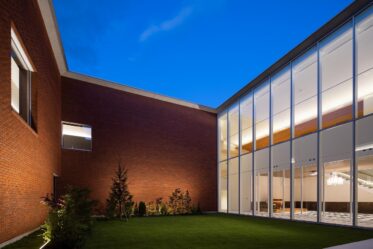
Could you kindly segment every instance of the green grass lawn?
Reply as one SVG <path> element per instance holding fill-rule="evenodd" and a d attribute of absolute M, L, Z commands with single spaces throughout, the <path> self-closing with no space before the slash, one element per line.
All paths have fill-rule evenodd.
<path fill-rule="evenodd" d="M 373 231 L 369 231 L 349 228 L 320 225 L 259 218 L 225 215 L 202 215 L 198 216 L 178 216 L 139 218 L 133 218 L 129 222 L 115 221 L 97 221 L 87 241 L 85 249 L 103 248 L 108 249 L 126 248 L 139 249 L 157 248 L 162 249 L 182 249 L 209 248 L 213 249 L 272 248 L 321 248 L 365 239 L 373 238 Z M 11 247 L 5 249 L 25 248 L 15 246 Z"/>

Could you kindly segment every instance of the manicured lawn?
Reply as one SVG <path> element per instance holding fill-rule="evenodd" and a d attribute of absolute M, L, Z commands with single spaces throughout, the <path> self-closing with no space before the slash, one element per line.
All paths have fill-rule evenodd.
<path fill-rule="evenodd" d="M 97 221 L 91 234 L 86 244 L 85 249 L 103 248 L 108 249 L 126 248 L 137 249 L 159 248 L 160 249 L 182 249 L 209 248 L 213 249 L 272 248 L 321 248 L 371 238 L 373 238 L 373 231 L 362 230 L 321 225 L 291 222 L 278 220 L 262 219 L 258 218 L 226 215 L 202 215 L 198 216 L 157 217 L 141 218 L 133 218 L 129 222 L 113 221 Z M 24 248 L 22 247 L 10 247 L 13 248 Z"/>
<path fill-rule="evenodd" d="M 6 249 L 39 249 L 41 245 L 43 245 L 42 231 L 40 230 L 39 230 L 20 240 L 6 247 L 3 248 Z"/>

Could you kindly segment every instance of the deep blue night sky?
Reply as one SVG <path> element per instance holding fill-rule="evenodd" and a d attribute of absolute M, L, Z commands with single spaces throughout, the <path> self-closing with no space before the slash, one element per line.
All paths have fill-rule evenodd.
<path fill-rule="evenodd" d="M 275 0 L 266 1 L 230 0 L 109 0 L 105 1 L 91 0 L 53 0 L 69 70 L 113 81 L 134 87 L 177 98 L 213 107 L 217 107 L 232 95 L 325 23 L 350 4 L 353 0 L 310 0 L 306 1 L 286 0 L 281 1 Z"/>

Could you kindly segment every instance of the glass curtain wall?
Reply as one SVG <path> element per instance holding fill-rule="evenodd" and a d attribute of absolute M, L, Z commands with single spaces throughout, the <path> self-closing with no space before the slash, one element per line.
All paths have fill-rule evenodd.
<path fill-rule="evenodd" d="M 356 116 L 360 119 L 356 123 L 356 157 L 357 177 L 356 181 L 357 209 L 357 217 L 356 221 L 358 226 L 369 227 L 373 227 L 373 116 L 370 115 L 373 113 L 373 6 L 356 17 L 355 32 L 356 37 L 355 46 L 356 76 L 355 80 L 357 85 L 357 91 L 358 95 L 356 104 L 357 108 Z"/>
<path fill-rule="evenodd" d="M 320 222 L 367 227 L 373 227 L 373 7 L 371 6 L 337 29 L 276 73 L 268 76 L 271 80 L 264 81 L 224 112 L 219 114 L 218 123 L 218 151 L 219 211 L 225 212 L 277 217 L 316 222 L 319 214 Z M 353 88 L 356 89 L 356 102 L 353 103 Z"/>

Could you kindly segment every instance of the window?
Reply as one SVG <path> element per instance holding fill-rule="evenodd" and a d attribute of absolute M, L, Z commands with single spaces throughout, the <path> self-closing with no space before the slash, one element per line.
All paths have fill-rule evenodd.
<path fill-rule="evenodd" d="M 240 111 L 241 133 L 241 154 L 245 154 L 253 151 L 252 134 L 252 127 L 253 115 L 252 113 L 253 109 L 252 96 L 251 94 L 247 96 L 240 102 Z"/>
<path fill-rule="evenodd" d="M 352 119 L 352 27 L 351 22 L 349 22 L 320 43 L 320 72 L 321 88 L 322 110 L 322 128 L 326 128 L 343 123 Z"/>
<path fill-rule="evenodd" d="M 34 70 L 32 65 L 23 46 L 14 29 L 12 27 L 11 32 L 11 59 L 10 57 L 11 65 L 11 106 L 14 111 L 20 115 L 25 122 L 35 129 L 35 121 L 32 114 L 32 110 L 31 101 L 32 95 L 31 74 Z"/>
<path fill-rule="evenodd" d="M 273 140 L 272 144 L 276 144 L 290 139 L 290 97 L 291 99 L 290 90 L 290 72 L 289 67 L 287 67 L 273 77 L 271 82 L 272 92 L 272 120 L 273 124 L 272 128 Z"/>
<path fill-rule="evenodd" d="M 293 89 L 294 99 L 293 103 L 294 107 L 294 136 L 297 137 L 305 135 L 316 131 L 317 129 L 317 67 L 317 55 L 316 50 L 317 49 L 313 48 L 295 61 L 292 68 L 293 76 Z"/>
<path fill-rule="evenodd" d="M 230 159 L 228 165 L 229 176 L 228 177 L 228 194 L 229 204 L 228 202 L 229 213 L 238 213 L 239 211 L 239 161 L 237 157 L 236 158 Z"/>
<path fill-rule="evenodd" d="M 255 149 L 258 150 L 265 148 L 269 146 L 269 113 L 270 109 L 269 102 L 270 98 L 269 93 L 269 82 L 264 82 L 260 88 L 256 90 L 254 95 L 255 115 Z"/>
<path fill-rule="evenodd" d="M 290 141 L 273 146 L 272 147 L 272 157 L 271 155 L 272 163 L 272 197 L 273 217 L 289 219 L 290 217 Z"/>
<path fill-rule="evenodd" d="M 239 155 L 239 108 L 237 104 L 230 108 L 230 109 L 228 113 L 229 121 L 228 120 L 229 132 L 229 158 L 236 157 Z"/>
<path fill-rule="evenodd" d="M 295 220 L 317 221 L 317 179 L 318 175 L 317 170 L 317 135 L 316 133 L 298 138 L 293 141 L 293 158 L 292 162 L 293 166 L 293 195 L 294 217 Z"/>
<path fill-rule="evenodd" d="M 227 118 L 227 114 L 225 113 L 221 115 L 218 120 L 218 126 L 219 132 L 218 130 L 219 136 L 219 161 L 226 160 L 227 158 Z"/>
<path fill-rule="evenodd" d="M 357 65 L 356 71 L 357 75 L 356 79 L 357 83 L 358 101 L 357 105 L 358 107 L 357 113 L 357 117 L 362 117 L 369 114 L 373 113 L 373 46 L 373 6 L 368 9 L 356 18 L 356 67 Z"/>
<path fill-rule="evenodd" d="M 240 165 L 240 213 L 243 214 L 252 214 L 252 153 L 248 154 L 246 154 L 241 156 Z"/>
<path fill-rule="evenodd" d="M 92 149 L 92 130 L 90 126 L 78 124 L 62 122 L 62 147 L 65 149 L 81 150 L 86 151 L 91 151 Z"/>
<path fill-rule="evenodd" d="M 324 130 L 320 134 L 320 170 L 321 220 L 322 222 L 347 225 L 352 225 L 352 219 L 352 160 L 352 123 L 348 123 Z"/>
<path fill-rule="evenodd" d="M 269 173 L 269 149 L 267 148 L 254 153 L 254 178 L 255 188 L 254 186 L 255 191 L 254 195 L 255 201 L 255 215 L 260 216 L 269 216 L 269 177 L 268 179 Z"/>
<path fill-rule="evenodd" d="M 227 187 L 228 181 L 227 162 L 225 161 L 220 163 L 219 164 L 219 208 L 219 212 L 225 212 L 227 211 L 228 201 L 228 188 L 227 190 L 228 186 Z"/>
<path fill-rule="evenodd" d="M 373 134 L 372 130 L 373 124 L 373 116 L 369 116 L 356 121 L 356 157 L 357 177 L 356 181 L 357 191 L 356 190 L 357 198 L 357 225 L 365 227 L 373 227 L 373 158 Z"/>

